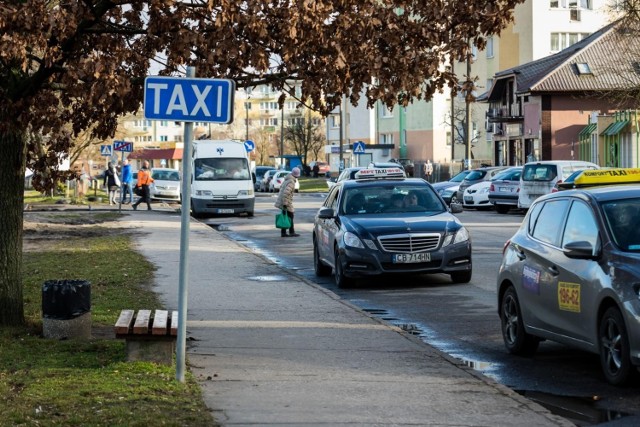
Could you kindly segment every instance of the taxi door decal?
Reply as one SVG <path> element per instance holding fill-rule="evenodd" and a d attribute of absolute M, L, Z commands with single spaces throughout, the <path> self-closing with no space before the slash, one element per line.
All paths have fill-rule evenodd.
<path fill-rule="evenodd" d="M 540 280 L 541 272 L 526 265 L 523 268 L 523 279 L 522 284 L 525 289 L 539 296 L 540 290 Z"/>
<path fill-rule="evenodd" d="M 580 284 L 574 283 L 563 282 L 559 282 L 558 287 L 558 299 L 559 309 L 561 310 L 579 313 L 581 312 L 580 303 Z"/>

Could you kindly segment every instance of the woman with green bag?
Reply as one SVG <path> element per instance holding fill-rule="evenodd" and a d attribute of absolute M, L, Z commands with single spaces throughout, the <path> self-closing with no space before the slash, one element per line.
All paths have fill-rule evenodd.
<path fill-rule="evenodd" d="M 288 234 L 285 228 L 281 228 L 281 237 L 297 237 L 300 235 L 294 232 L 294 215 L 293 198 L 295 191 L 295 185 L 300 174 L 300 169 L 296 167 L 293 168 L 291 173 L 286 176 L 284 181 L 280 188 L 277 199 L 275 203 L 275 207 L 286 213 L 290 219 L 291 223 Z"/>

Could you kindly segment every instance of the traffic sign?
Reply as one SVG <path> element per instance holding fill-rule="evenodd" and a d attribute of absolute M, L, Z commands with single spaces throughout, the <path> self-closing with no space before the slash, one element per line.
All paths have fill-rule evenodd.
<path fill-rule="evenodd" d="M 110 145 L 102 145 L 101 144 L 100 149 L 101 156 L 111 156 L 112 154 L 112 146 Z"/>
<path fill-rule="evenodd" d="M 233 115 L 235 84 L 232 80 L 221 79 L 185 78 L 154 76 L 145 77 L 144 98 L 144 115 L 145 119 L 168 120 L 186 122 L 210 122 L 227 124 L 233 122 Z"/>
<path fill-rule="evenodd" d="M 133 144 L 132 142 L 122 141 L 114 141 L 113 144 L 113 151 L 132 152 L 133 150 Z"/>
<path fill-rule="evenodd" d="M 253 141 L 249 140 L 246 140 L 244 143 L 245 148 L 247 152 L 250 152 L 254 150 L 255 149 L 255 145 Z"/>
<path fill-rule="evenodd" d="M 365 149 L 366 147 L 364 142 L 362 141 L 357 141 L 353 143 L 353 147 L 352 147 L 354 155 L 355 154 L 363 154 L 365 153 Z"/>

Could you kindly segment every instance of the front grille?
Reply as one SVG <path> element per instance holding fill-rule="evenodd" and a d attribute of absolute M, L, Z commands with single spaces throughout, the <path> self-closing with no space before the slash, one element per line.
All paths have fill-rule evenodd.
<path fill-rule="evenodd" d="M 427 234 L 407 234 L 382 236 L 378 238 L 378 240 L 381 246 L 386 252 L 401 253 L 423 252 L 436 250 L 438 248 L 441 235 L 438 233 L 429 233 Z"/>

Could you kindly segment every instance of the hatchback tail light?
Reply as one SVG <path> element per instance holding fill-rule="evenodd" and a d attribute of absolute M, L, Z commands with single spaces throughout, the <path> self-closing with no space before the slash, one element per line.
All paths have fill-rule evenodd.
<path fill-rule="evenodd" d="M 506 251 L 506 250 L 510 244 L 510 240 L 511 239 L 507 240 L 503 247 L 502 255 L 504 256 L 504 254 Z"/>
<path fill-rule="evenodd" d="M 495 190 L 494 184 L 491 184 L 489 188 L 489 190 L 490 192 L 494 192 Z"/>

